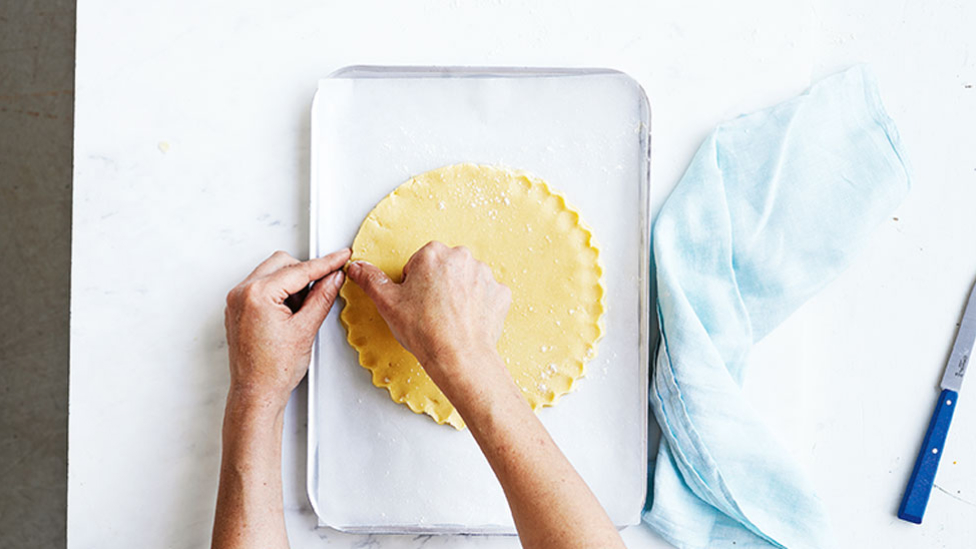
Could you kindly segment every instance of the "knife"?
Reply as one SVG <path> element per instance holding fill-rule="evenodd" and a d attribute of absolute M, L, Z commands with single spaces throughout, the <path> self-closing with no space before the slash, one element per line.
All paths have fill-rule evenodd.
<path fill-rule="evenodd" d="M 976 286 L 970 295 L 941 383 L 941 393 L 929 424 L 898 512 L 898 518 L 917 524 L 921 523 L 930 494 L 954 410 L 957 405 L 958 396 L 973 348 L 976 343 Z"/>

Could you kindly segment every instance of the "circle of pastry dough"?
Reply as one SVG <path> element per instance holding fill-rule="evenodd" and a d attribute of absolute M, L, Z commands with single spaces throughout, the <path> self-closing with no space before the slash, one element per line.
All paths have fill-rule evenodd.
<path fill-rule="evenodd" d="M 402 267 L 417 250 L 433 239 L 451 246 L 467 246 L 476 258 L 490 266 L 496 280 L 512 290 L 512 303 L 497 347 L 513 378 L 534 411 L 553 404 L 583 375 L 586 361 L 594 356 L 596 345 L 603 333 L 604 293 L 599 255 L 591 234 L 562 196 L 551 191 L 546 183 L 523 172 L 483 165 L 457 164 L 426 172 L 405 182 L 376 205 L 363 222 L 353 244 L 352 260 L 365 260 L 379 267 L 398 283 L 402 278 Z M 340 316 L 350 344 L 358 351 L 360 364 L 371 371 L 373 385 L 387 388 L 393 400 L 459 429 L 465 427 L 460 415 L 424 371 L 419 362 L 396 341 L 373 303 L 355 283 L 347 281 L 339 293 L 346 303 Z"/>

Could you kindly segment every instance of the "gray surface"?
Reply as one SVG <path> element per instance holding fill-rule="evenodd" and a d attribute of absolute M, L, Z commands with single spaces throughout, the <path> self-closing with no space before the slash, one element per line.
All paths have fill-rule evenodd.
<path fill-rule="evenodd" d="M 67 420 L 68 310 L 70 251 L 71 173 L 75 2 L 71 0 L 0 0 L 0 547 L 64 547 L 65 541 Z"/>

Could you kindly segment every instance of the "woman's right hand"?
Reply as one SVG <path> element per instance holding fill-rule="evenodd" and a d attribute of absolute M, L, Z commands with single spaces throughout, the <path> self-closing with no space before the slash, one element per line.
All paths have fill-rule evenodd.
<path fill-rule="evenodd" d="M 496 282 L 489 267 L 473 258 L 466 248 L 451 248 L 433 241 L 414 254 L 405 266 L 403 283 L 394 283 L 377 267 L 357 261 L 350 264 L 346 274 L 372 298 L 398 341 L 419 360 L 429 375 L 459 411 L 503 487 L 523 546 L 527 549 L 585 547 L 624 548 L 622 540 L 601 505 L 553 441 L 510 376 L 496 348 L 511 300 L 510 289 Z"/>
<path fill-rule="evenodd" d="M 404 266 L 402 283 L 395 283 L 380 269 L 361 260 L 348 264 L 347 275 L 371 298 L 398 341 L 419 360 L 436 384 L 456 376 L 477 376 L 477 372 L 465 372 L 465 364 L 473 364 L 466 357 L 497 353 L 497 345 L 511 301 L 511 290 L 495 280 L 490 267 L 474 258 L 470 251 L 463 247 L 452 248 L 434 240 L 416 252 Z"/>

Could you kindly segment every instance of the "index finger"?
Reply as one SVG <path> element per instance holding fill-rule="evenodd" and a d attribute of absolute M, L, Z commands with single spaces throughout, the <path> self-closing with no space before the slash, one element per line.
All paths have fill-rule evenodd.
<path fill-rule="evenodd" d="M 349 259 L 351 255 L 351 249 L 345 248 L 322 257 L 286 266 L 269 275 L 266 279 L 266 283 L 275 290 L 283 290 L 290 295 L 302 290 L 314 281 L 324 277 L 343 266 Z"/>
<path fill-rule="evenodd" d="M 300 263 L 300 261 L 284 251 L 278 250 L 256 267 L 248 276 L 244 281 L 249 281 L 266 276 L 286 266 Z"/>

